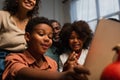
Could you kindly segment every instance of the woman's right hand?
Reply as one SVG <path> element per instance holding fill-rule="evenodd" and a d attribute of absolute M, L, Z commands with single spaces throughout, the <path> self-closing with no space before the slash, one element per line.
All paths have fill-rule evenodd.
<path fill-rule="evenodd" d="M 63 70 L 64 71 L 68 70 L 72 68 L 77 65 L 78 65 L 77 56 L 79 54 L 77 54 L 74 52 L 70 54 L 67 60 L 64 65 Z"/>
<path fill-rule="evenodd" d="M 68 73 L 67 77 L 68 76 L 67 78 L 69 78 L 69 80 L 88 80 L 87 74 L 88 76 L 90 73 L 88 69 L 83 66 L 79 64 L 78 65 L 77 56 L 79 55 L 74 52 L 72 52 L 69 56 L 65 64 L 64 65 L 63 71 L 67 71 Z"/>

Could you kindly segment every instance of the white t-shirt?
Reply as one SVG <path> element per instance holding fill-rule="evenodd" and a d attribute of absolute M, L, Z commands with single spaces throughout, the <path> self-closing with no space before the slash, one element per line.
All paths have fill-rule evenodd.
<path fill-rule="evenodd" d="M 67 60 L 69 56 L 69 53 L 68 55 L 69 51 L 67 54 L 67 52 L 65 53 L 64 53 L 60 55 L 59 66 L 59 71 L 62 72 L 64 64 Z M 86 62 L 85 61 L 88 51 L 88 49 L 83 49 L 80 56 L 78 60 L 78 63 L 82 65 Z"/>

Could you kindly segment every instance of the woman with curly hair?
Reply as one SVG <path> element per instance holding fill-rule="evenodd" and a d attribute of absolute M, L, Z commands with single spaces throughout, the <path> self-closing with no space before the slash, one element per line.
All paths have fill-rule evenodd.
<path fill-rule="evenodd" d="M 72 60 L 72 61 L 79 62 L 77 63 L 83 65 L 85 61 L 87 53 L 88 53 L 88 49 L 91 41 L 92 39 L 93 34 L 92 31 L 87 23 L 87 22 L 80 20 L 81 21 L 76 21 L 71 24 L 69 23 L 68 25 L 68 23 L 64 25 L 60 33 L 61 44 L 63 45 L 62 50 L 64 50 L 60 56 L 60 60 L 59 69 L 61 72 L 63 68 L 63 64 L 64 65 L 66 61 L 68 62 Z M 76 60 L 78 61 L 75 61 Z M 73 63 L 74 65 L 74 62 Z"/>
<path fill-rule="evenodd" d="M 3 10 L 0 11 L 0 75 L 1 75 L 4 69 L 4 59 L 6 55 L 12 52 L 21 52 L 25 50 L 26 46 L 26 41 L 24 39 L 25 27 L 27 23 L 32 17 L 37 16 L 38 13 L 40 0 L 6 0 L 4 1 Z"/>

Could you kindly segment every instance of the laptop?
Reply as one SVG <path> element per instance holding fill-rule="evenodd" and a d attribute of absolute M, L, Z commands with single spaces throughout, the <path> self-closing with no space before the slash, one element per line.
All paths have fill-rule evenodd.
<path fill-rule="evenodd" d="M 92 40 L 88 54 L 84 65 L 86 67 L 90 70 L 91 75 L 88 76 L 89 80 L 100 80 L 100 75 L 101 77 L 102 72 L 106 66 L 110 64 L 114 61 L 115 61 L 117 57 L 117 53 L 116 55 L 115 51 L 112 50 L 113 47 L 119 43 L 120 43 L 120 22 L 114 20 L 106 19 L 103 19 L 99 20 L 99 21 L 97 25 L 97 27 L 95 31 L 94 36 Z"/>

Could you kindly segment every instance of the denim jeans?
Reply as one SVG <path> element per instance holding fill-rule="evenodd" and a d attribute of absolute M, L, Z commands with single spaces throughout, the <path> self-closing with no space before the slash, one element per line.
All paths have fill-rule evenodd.
<path fill-rule="evenodd" d="M 4 65 L 5 61 L 5 58 L 8 53 L 9 55 L 9 51 L 0 50 L 0 78 L 2 77 L 2 74 L 4 70 L 5 66 L 5 63 Z M 2 79 L 0 79 L 0 80 L 1 80 Z"/>

